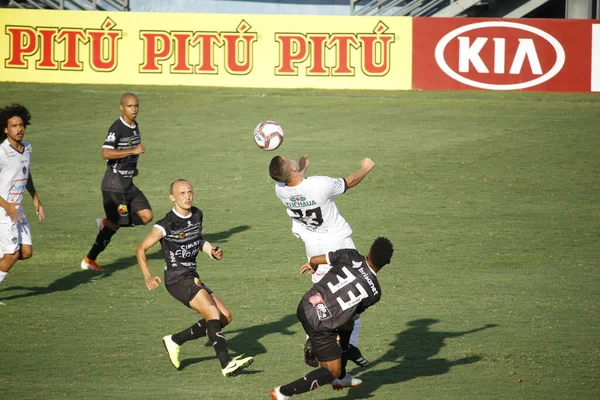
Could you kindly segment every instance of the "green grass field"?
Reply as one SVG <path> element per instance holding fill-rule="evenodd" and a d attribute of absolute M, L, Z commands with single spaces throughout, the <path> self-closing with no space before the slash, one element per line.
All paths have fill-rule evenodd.
<path fill-rule="evenodd" d="M 600 97 L 589 95 L 506 93 L 279 91 L 270 90 L 10 84 L 0 84 L 0 103 L 23 102 L 34 116 L 25 138 L 33 144 L 32 172 L 48 218 L 37 222 L 29 196 L 25 203 L 34 237 L 34 258 L 17 263 L 0 287 L 0 333 L 0 399 L 266 399 L 271 388 L 300 377 L 310 369 L 302 361 L 303 332 L 295 317 L 296 304 L 310 285 L 308 277 L 296 275 L 305 258 L 303 244 L 290 233 L 290 222 L 275 195 L 266 167 L 274 153 L 294 157 L 310 154 L 310 175 L 345 176 L 359 168 L 362 157 L 372 156 L 377 166 L 362 184 L 336 200 L 340 209 L 353 228 L 355 244 L 364 252 L 377 235 L 386 235 L 396 244 L 394 261 L 380 273 L 383 300 L 363 315 L 360 348 L 372 364 L 368 369 L 349 368 L 365 382 L 361 388 L 335 393 L 329 386 L 299 397 L 310 399 L 600 399 Z M 182 347 L 182 371 L 172 369 L 160 338 L 189 326 L 200 318 L 169 296 L 164 287 L 150 293 L 145 287 L 133 251 L 152 226 L 121 230 L 98 260 L 106 272 L 80 271 L 79 264 L 95 238 L 95 218 L 102 215 L 100 181 L 105 167 L 99 151 L 109 125 L 119 116 L 119 94 L 130 89 L 139 95 L 142 107 L 138 118 L 147 152 L 141 157 L 138 184 L 150 200 L 157 220 L 170 210 L 167 185 L 176 178 L 187 178 L 195 185 L 196 203 L 204 212 L 207 238 L 224 249 L 225 259 L 218 264 L 201 255 L 200 276 L 231 308 L 235 321 L 226 329 L 231 351 L 255 355 L 255 362 L 242 376 L 222 378 L 213 350 L 202 339 Z M 285 142 L 277 152 L 261 152 L 253 142 L 252 131 L 256 123 L 273 118 L 285 127 Z M 162 262 L 158 246 L 149 252 L 151 269 L 161 275 Z"/>

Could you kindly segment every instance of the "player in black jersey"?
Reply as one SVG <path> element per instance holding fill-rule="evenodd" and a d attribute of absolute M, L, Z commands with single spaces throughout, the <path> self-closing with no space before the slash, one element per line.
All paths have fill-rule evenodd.
<path fill-rule="evenodd" d="M 138 225 L 145 225 L 152 221 L 153 215 L 150 205 L 146 197 L 133 183 L 133 177 L 138 175 L 137 164 L 139 155 L 145 152 L 145 148 L 141 141 L 139 125 L 136 120 L 139 109 L 139 100 L 133 93 L 126 93 L 121 96 L 120 107 L 122 114 L 110 127 L 102 148 L 102 156 L 107 162 L 107 167 L 102 182 L 101 187 L 106 218 L 98 218 L 96 221 L 98 229 L 98 233 L 94 243 L 86 256 L 81 263 L 81 268 L 100 271 L 103 269 L 96 263 L 96 258 L 108 245 L 112 237 L 120 227 L 130 227 Z"/>
<path fill-rule="evenodd" d="M 204 252 L 216 261 L 223 258 L 223 250 L 213 246 L 203 237 L 203 215 L 201 210 L 192 206 L 193 192 L 191 184 L 187 180 L 179 179 L 171 184 L 169 199 L 174 203 L 173 209 L 154 225 L 153 229 L 136 249 L 136 256 L 145 280 L 146 286 L 150 291 L 158 288 L 161 277 L 152 275 L 148 267 L 146 254 L 147 250 L 160 241 L 166 262 L 164 276 L 166 289 L 174 298 L 201 314 L 202 319 L 190 327 L 176 334 L 163 337 L 163 342 L 175 369 L 180 367 L 179 357 L 180 347 L 185 342 L 207 336 L 212 344 L 221 364 L 221 368 L 223 376 L 231 376 L 252 363 L 253 358 L 241 355 L 233 358 L 228 354 L 227 345 L 222 329 L 232 321 L 231 313 L 221 300 L 202 282 L 197 272 L 197 256 L 199 252 Z"/>
<path fill-rule="evenodd" d="M 354 317 L 379 301 L 381 297 L 381 288 L 378 281 L 377 273 L 390 262 L 393 252 L 393 245 L 387 238 L 379 237 L 373 243 L 365 258 L 354 249 L 342 249 L 323 255 L 313 256 L 308 263 L 302 266 L 300 273 L 314 273 L 319 264 L 330 264 L 331 270 L 304 295 L 297 309 L 297 316 L 309 338 L 314 354 L 320 362 L 320 368 L 295 381 L 271 390 L 271 397 L 275 400 L 285 400 L 296 394 L 307 392 L 329 383 L 336 389 L 361 386 L 362 381 L 346 373 L 347 353 Z M 339 335 L 339 345 L 336 339 Z"/>

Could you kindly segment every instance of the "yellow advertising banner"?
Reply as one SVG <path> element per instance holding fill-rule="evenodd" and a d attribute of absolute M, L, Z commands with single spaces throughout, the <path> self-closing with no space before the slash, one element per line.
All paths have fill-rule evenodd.
<path fill-rule="evenodd" d="M 368 89 L 410 89 L 412 77 L 412 19 L 400 17 L 356 17 L 147 13 L 27 10 L 0 9 L 0 57 L 0 81 L 64 83 L 171 85 L 279 88 Z"/>

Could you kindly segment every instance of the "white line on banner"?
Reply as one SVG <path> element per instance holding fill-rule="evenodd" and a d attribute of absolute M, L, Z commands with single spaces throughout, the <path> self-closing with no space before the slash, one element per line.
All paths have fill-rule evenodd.
<path fill-rule="evenodd" d="M 593 24 L 592 27 L 592 36 L 591 77 L 591 92 L 600 92 L 600 24 Z"/>

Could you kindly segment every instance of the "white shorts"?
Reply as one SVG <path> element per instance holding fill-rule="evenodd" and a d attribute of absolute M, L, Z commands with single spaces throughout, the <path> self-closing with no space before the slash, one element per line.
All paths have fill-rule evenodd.
<path fill-rule="evenodd" d="M 315 256 L 324 254 L 341 249 L 346 248 L 356 249 L 351 237 L 350 236 L 342 238 L 329 238 L 324 241 L 312 243 L 305 243 L 306 254 L 309 261 L 312 256 Z M 319 282 L 322 278 L 331 268 L 328 264 L 322 264 L 318 266 L 316 273 L 311 275 L 313 283 Z"/>
<path fill-rule="evenodd" d="M 7 254 L 13 254 L 19 250 L 22 245 L 32 245 L 32 240 L 30 228 L 28 224 L 27 219 L 23 216 L 22 222 L 16 223 L 3 219 L 0 223 L 0 253 Z"/>

